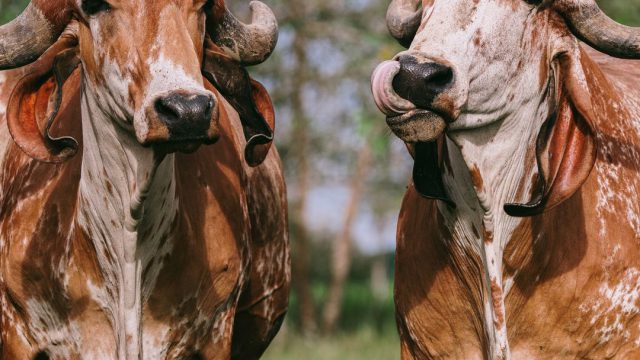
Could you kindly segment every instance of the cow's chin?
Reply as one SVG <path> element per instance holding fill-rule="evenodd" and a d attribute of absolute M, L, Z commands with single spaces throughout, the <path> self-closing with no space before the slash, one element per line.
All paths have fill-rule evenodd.
<path fill-rule="evenodd" d="M 204 141 L 177 141 L 157 142 L 152 145 L 153 149 L 162 154 L 183 153 L 187 154 L 192 153 L 196 151 L 203 145 L 207 145 L 215 143 L 217 141 L 217 137 L 216 139 L 211 139 Z"/>
<path fill-rule="evenodd" d="M 178 152 L 183 153 L 194 153 L 201 145 L 210 145 L 216 143 L 219 138 L 218 134 L 217 134 L 188 137 L 182 136 L 178 138 L 173 138 L 169 135 L 168 137 L 161 137 L 147 138 L 143 141 L 139 143 L 144 147 L 154 149 L 160 153 L 169 154 Z"/>
<path fill-rule="evenodd" d="M 197 126 L 187 126 L 190 124 L 180 124 L 181 126 L 168 127 L 158 121 L 149 121 L 142 130 L 134 125 L 136 137 L 138 141 L 143 147 L 150 148 L 166 154 L 179 152 L 184 153 L 191 153 L 196 151 L 200 146 L 213 144 L 217 142 L 219 138 L 219 128 L 217 119 L 212 119 L 208 126 L 204 125 Z"/>
<path fill-rule="evenodd" d="M 430 142 L 434 141 L 444 133 L 448 124 L 442 116 L 430 110 L 416 109 L 400 115 L 387 117 L 387 123 L 395 135 L 407 143 L 417 143 Z"/>

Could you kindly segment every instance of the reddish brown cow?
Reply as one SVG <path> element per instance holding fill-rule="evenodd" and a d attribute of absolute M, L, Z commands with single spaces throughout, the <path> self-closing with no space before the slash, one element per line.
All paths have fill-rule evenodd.
<path fill-rule="evenodd" d="M 604 15 L 592 0 L 422 0 L 393 0 L 387 16 L 390 32 L 410 49 L 379 66 L 373 74 L 373 95 L 393 131 L 408 144 L 415 161 L 413 179 L 404 200 L 398 225 L 395 294 L 402 359 L 640 359 L 640 122 L 640 62 L 616 59 L 588 48 L 579 39 L 610 55 L 627 58 L 640 58 L 640 31 L 614 23 Z"/>
<path fill-rule="evenodd" d="M 0 201 L 0 359 L 257 359 L 277 332 L 286 311 L 290 277 L 287 232 L 285 186 L 277 150 L 270 150 L 275 114 L 265 89 L 249 77 L 244 66 L 264 61 L 275 47 L 278 27 L 272 12 L 261 2 L 252 2 L 253 24 L 242 24 L 227 11 L 223 0 L 84 1 L 34 0 L 19 18 L 0 28 L 0 69 L 24 67 L 0 73 L 1 156 Z"/>

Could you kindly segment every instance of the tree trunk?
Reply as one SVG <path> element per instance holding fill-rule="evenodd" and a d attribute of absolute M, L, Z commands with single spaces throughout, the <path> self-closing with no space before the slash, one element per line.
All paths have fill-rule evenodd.
<path fill-rule="evenodd" d="M 350 189 L 350 197 L 347 206 L 342 229 L 335 239 L 333 244 L 332 275 L 323 313 L 323 332 L 328 335 L 335 330 L 337 322 L 340 316 L 345 285 L 350 270 L 352 244 L 351 237 L 351 230 L 357 214 L 365 183 L 365 179 L 368 172 L 371 160 L 371 149 L 366 143 L 359 153 L 358 158 L 356 172 L 351 180 Z"/>
<path fill-rule="evenodd" d="M 377 301 L 381 302 L 387 299 L 390 293 L 389 282 L 386 265 L 386 257 L 384 251 L 382 253 L 374 257 L 370 271 L 370 286 L 373 296 Z M 379 249 L 384 249 L 384 239 L 382 234 L 384 234 L 385 223 L 382 218 L 378 218 L 376 222 L 377 237 Z"/>
<path fill-rule="evenodd" d="M 295 160 L 297 179 L 297 193 L 291 204 L 292 238 L 292 243 L 294 250 L 292 260 L 294 289 L 297 294 L 301 332 L 307 334 L 316 332 L 317 326 L 315 315 L 315 307 L 310 288 L 310 243 L 308 233 L 308 228 L 304 214 L 309 188 L 310 171 L 308 157 L 308 138 L 309 124 L 303 105 L 302 93 L 306 79 L 305 78 L 308 66 L 308 61 L 305 48 L 306 40 L 303 28 L 297 28 L 293 46 L 293 51 L 297 61 L 297 65 L 293 73 L 293 88 L 292 105 L 294 116 L 294 126 L 293 135 L 296 140 L 293 144 L 291 153 Z M 303 12 L 304 4 L 298 3 L 294 12 Z"/>

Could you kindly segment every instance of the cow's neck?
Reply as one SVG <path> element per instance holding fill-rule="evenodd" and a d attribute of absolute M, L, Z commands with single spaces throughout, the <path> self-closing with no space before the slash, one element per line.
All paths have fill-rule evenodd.
<path fill-rule="evenodd" d="M 488 358 L 499 359 L 510 357 L 507 335 L 504 300 L 513 283 L 513 278 L 503 279 L 503 258 L 504 250 L 522 219 L 508 216 L 503 209 L 505 203 L 528 202 L 537 171 L 534 145 L 540 127 L 547 115 L 546 106 L 540 106 L 540 101 L 533 100 L 516 112 L 486 128 L 452 132 L 447 140 L 447 163 L 444 179 L 449 193 L 457 206 L 454 210 L 441 203 L 439 208 L 452 235 L 451 241 L 448 245 L 459 275 L 470 289 L 470 296 L 481 319 L 479 326 L 483 329 Z"/>
<path fill-rule="evenodd" d="M 141 355 L 141 307 L 155 286 L 155 281 L 162 265 L 162 257 L 171 251 L 171 229 L 177 214 L 177 204 L 173 154 L 162 158 L 151 149 L 140 146 L 131 132 L 125 130 L 100 109 L 90 91 L 85 91 L 82 104 L 83 130 L 83 146 L 82 173 L 80 183 L 79 224 L 94 246 L 106 288 L 95 289 L 95 296 L 111 314 L 118 343 L 119 359 L 138 359 Z"/>

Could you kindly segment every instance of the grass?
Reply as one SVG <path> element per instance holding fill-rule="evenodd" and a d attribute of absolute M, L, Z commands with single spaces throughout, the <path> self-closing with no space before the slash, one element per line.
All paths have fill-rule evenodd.
<path fill-rule="evenodd" d="M 298 360 L 302 359 L 309 360 L 394 360 L 400 358 L 400 347 L 398 337 L 394 330 L 381 333 L 370 327 L 365 327 L 353 332 L 337 334 L 326 338 L 306 338 L 292 332 L 290 328 L 283 328 L 262 358 L 264 360 Z"/>

